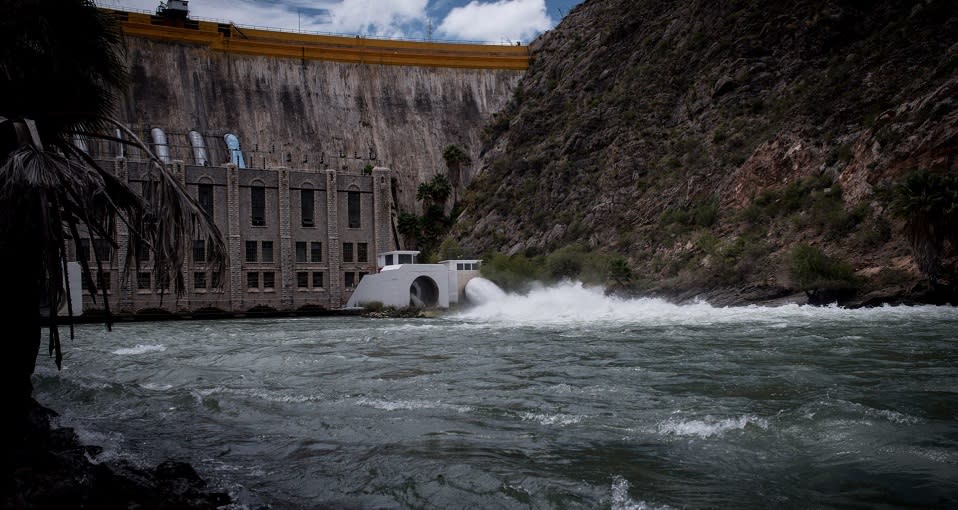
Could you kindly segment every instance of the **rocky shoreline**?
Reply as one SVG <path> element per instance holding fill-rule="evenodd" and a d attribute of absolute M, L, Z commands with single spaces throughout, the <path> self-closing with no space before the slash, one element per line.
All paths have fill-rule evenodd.
<path fill-rule="evenodd" d="M 930 286 L 927 282 L 919 282 L 910 287 L 894 286 L 862 293 L 838 291 L 811 293 L 779 286 L 765 285 L 749 285 L 734 287 L 717 287 L 713 288 L 695 287 L 684 289 L 656 289 L 644 291 L 609 291 L 608 293 L 623 297 L 654 297 L 681 304 L 703 301 L 718 307 L 759 305 L 764 306 L 778 306 L 790 304 L 822 306 L 835 305 L 847 308 L 864 308 L 891 305 L 949 305 L 958 306 L 958 290 L 947 286 L 937 287 Z"/>
<path fill-rule="evenodd" d="M 221 508 L 231 503 L 231 497 L 224 491 L 210 487 L 188 463 L 167 460 L 154 468 L 141 468 L 124 461 L 95 462 L 95 458 L 102 451 L 101 447 L 82 444 L 73 429 L 52 427 L 50 419 L 56 416 L 55 412 L 34 402 L 26 417 L 14 424 L 13 436 L 4 453 L 4 480 L 2 503 L 3 509 L 52 509 L 85 508 L 101 510 L 123 509 L 162 510 L 182 509 L 193 510 Z"/>

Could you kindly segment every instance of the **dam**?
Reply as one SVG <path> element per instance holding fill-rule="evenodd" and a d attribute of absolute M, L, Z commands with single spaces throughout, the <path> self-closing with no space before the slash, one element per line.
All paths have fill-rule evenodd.
<path fill-rule="evenodd" d="M 270 31 L 221 22 L 167 18 L 146 13 L 103 10 L 117 19 L 124 35 L 131 79 L 116 114 L 173 172 L 213 218 L 228 244 L 228 274 L 214 274 L 206 270 L 202 243 L 196 243 L 183 271 L 188 293 L 177 300 L 167 294 L 166 277 L 142 271 L 126 274 L 123 267 L 130 235 L 119 226 L 115 250 L 101 240 L 87 239 L 74 255 L 105 262 L 94 281 L 111 296 L 112 307 L 122 313 L 216 310 L 242 314 L 251 310 L 291 311 L 340 308 L 364 275 L 377 272 L 376 254 L 400 248 L 393 224 L 399 213 L 417 211 L 415 196 L 418 184 L 446 171 L 442 148 L 455 143 L 478 161 L 482 124 L 505 105 L 529 62 L 528 47 L 390 40 Z M 138 191 L 147 192 L 146 157 L 133 148 L 78 139 L 76 144 Z M 84 309 L 98 310 L 102 305 L 85 289 Z M 474 175 L 466 167 L 458 185 L 465 185 Z"/>

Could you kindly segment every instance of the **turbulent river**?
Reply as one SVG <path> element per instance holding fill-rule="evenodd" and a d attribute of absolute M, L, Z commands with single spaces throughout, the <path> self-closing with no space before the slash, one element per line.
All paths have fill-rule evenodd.
<path fill-rule="evenodd" d="M 706 304 L 677 306 L 656 300 L 619 301 L 573 283 L 520 295 L 499 295 L 477 308 L 434 319 L 307 318 L 119 324 L 111 334 L 101 326 L 79 326 L 75 341 L 64 340 L 66 356 L 61 373 L 46 358 L 38 361 L 37 399 L 61 413 L 60 424 L 75 427 L 83 440 L 107 448 L 100 457 L 153 465 L 167 458 L 190 461 L 211 483 L 229 489 L 241 507 L 304 508 L 584 508 L 949 507 L 958 506 L 958 308 L 894 307 L 860 310 L 787 306 L 776 308 L 714 308 Z"/>

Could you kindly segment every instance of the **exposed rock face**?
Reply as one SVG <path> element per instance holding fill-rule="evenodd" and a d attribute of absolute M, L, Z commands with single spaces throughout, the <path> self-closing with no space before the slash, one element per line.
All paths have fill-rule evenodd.
<path fill-rule="evenodd" d="M 441 152 L 447 144 L 459 144 L 478 160 L 480 126 L 506 103 L 523 72 L 504 70 L 479 70 L 348 64 L 322 61 L 261 57 L 217 52 L 187 43 L 173 43 L 130 37 L 127 41 L 132 79 L 130 94 L 120 109 L 121 119 L 141 125 L 141 133 L 158 126 L 169 132 L 173 149 L 173 157 L 190 158 L 185 134 L 193 128 L 207 135 L 238 134 L 249 166 L 319 167 L 321 154 L 325 164 L 338 169 L 347 164 L 354 171 L 365 166 L 371 147 L 378 161 L 397 172 L 400 204 L 408 210 L 414 206 L 416 185 L 445 170 Z M 225 152 L 213 151 L 213 158 L 225 159 Z M 339 159 L 341 150 L 349 157 Z"/>
<path fill-rule="evenodd" d="M 722 285 L 788 285 L 780 269 L 792 246 L 803 241 L 849 261 L 856 270 L 905 272 L 912 285 L 918 278 L 914 266 L 902 267 L 896 261 L 909 253 L 899 222 L 887 212 L 887 203 L 876 192 L 913 168 L 953 171 L 958 137 L 958 12 L 948 0 L 916 2 L 830 0 L 825 2 L 710 2 L 639 0 L 589 0 L 574 9 L 559 26 L 533 43 L 533 63 L 506 109 L 488 125 L 480 178 L 474 183 L 456 234 L 462 246 L 472 251 L 541 254 L 575 242 L 627 255 L 639 275 L 676 289 Z M 801 207 L 765 219 L 744 214 L 766 190 L 780 195 L 787 185 L 812 177 L 825 184 L 810 188 Z M 688 212 L 708 203 L 717 204 L 717 222 L 669 221 L 668 211 Z M 714 259 L 729 254 L 733 274 L 716 274 Z M 808 204 L 814 202 L 838 207 L 825 219 Z M 840 195 L 837 204 L 813 197 Z M 735 242 L 750 248 L 733 254 Z"/>

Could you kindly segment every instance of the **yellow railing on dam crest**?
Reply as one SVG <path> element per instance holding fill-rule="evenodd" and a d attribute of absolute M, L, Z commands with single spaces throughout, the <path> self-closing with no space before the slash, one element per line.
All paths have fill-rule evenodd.
<path fill-rule="evenodd" d="M 366 64 L 461 68 L 526 70 L 529 64 L 529 51 L 527 46 L 425 42 L 283 32 L 250 28 L 238 27 L 232 24 L 188 19 L 174 26 L 159 17 L 141 13 L 111 10 L 104 10 L 111 13 L 119 20 L 125 35 L 129 36 L 206 45 L 214 50 L 242 54 Z"/>

